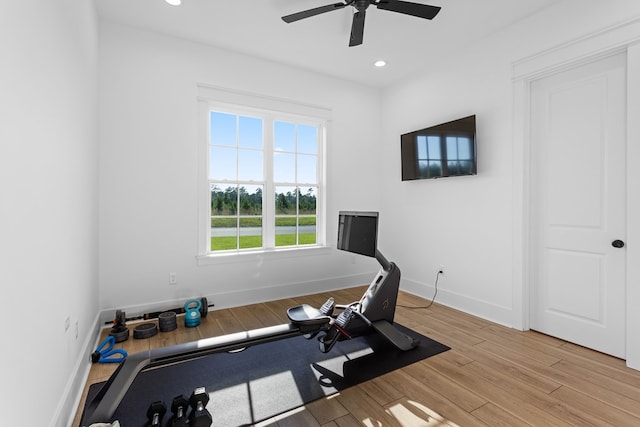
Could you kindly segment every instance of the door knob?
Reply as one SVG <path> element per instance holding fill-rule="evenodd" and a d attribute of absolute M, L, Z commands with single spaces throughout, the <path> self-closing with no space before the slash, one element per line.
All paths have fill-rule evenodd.
<path fill-rule="evenodd" d="M 616 248 L 623 248 L 625 245 L 624 241 L 617 239 L 612 242 L 612 246 Z"/>

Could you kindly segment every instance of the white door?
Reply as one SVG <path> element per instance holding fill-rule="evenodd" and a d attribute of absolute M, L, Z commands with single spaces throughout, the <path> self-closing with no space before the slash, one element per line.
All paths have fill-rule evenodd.
<path fill-rule="evenodd" d="M 626 118 L 626 60 L 623 53 L 593 62 L 534 81 L 531 87 L 531 150 L 532 194 L 531 203 L 532 245 L 531 328 L 621 358 L 625 358 L 625 276 L 626 248 L 620 247 L 625 240 L 626 182 L 625 154 Z"/>

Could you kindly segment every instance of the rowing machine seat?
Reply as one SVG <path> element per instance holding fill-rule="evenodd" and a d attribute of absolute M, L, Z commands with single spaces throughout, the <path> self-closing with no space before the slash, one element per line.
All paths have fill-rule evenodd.
<path fill-rule="evenodd" d="M 321 330 L 326 328 L 330 325 L 331 317 L 324 314 L 318 309 L 306 304 L 305 304 L 287 309 L 287 314 L 291 322 L 300 329 L 300 333 L 307 334 L 312 333 L 314 335 Z"/>
<path fill-rule="evenodd" d="M 329 324 L 331 317 L 322 313 L 319 309 L 306 304 L 304 304 L 287 309 L 287 317 L 295 324 L 301 327 L 301 329 L 308 327 L 315 329 L 319 329 L 323 326 Z"/>

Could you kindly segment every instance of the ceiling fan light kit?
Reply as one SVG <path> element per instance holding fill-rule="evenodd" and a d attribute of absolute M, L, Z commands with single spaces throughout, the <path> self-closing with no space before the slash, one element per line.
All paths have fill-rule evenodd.
<path fill-rule="evenodd" d="M 321 14 L 344 8 L 351 5 L 355 11 L 353 15 L 349 46 L 355 46 L 363 44 L 364 26 L 367 8 L 372 5 L 380 9 L 430 20 L 434 18 L 439 12 L 442 7 L 422 4 L 400 0 L 346 0 L 342 3 L 335 3 L 310 9 L 281 17 L 285 23 L 290 23 Z"/>

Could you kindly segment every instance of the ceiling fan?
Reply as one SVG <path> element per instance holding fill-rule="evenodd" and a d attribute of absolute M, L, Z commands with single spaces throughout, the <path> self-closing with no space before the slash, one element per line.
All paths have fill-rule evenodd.
<path fill-rule="evenodd" d="M 371 4 L 380 9 L 431 20 L 437 15 L 441 7 L 399 0 L 345 0 L 345 3 L 336 3 L 318 7 L 284 16 L 281 18 L 287 23 L 291 23 L 306 18 L 351 6 L 356 10 L 353 17 L 349 46 L 356 46 L 362 44 L 363 39 L 366 10 Z"/>

